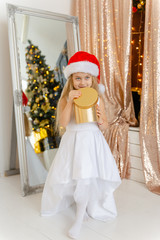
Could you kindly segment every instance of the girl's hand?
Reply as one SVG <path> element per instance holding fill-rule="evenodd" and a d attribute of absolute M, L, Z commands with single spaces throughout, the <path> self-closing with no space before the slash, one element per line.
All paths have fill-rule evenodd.
<path fill-rule="evenodd" d="M 76 98 L 79 98 L 81 96 L 81 92 L 78 90 L 71 90 L 69 93 L 69 102 L 74 102 L 72 101 Z"/>

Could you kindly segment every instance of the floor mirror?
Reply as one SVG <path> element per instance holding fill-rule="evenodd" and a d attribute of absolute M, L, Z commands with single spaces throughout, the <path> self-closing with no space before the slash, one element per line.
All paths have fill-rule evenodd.
<path fill-rule="evenodd" d="M 19 162 L 22 191 L 22 196 L 42 191 L 48 172 L 60 143 L 60 136 L 55 132 L 54 127 L 56 116 L 56 109 L 57 103 L 66 80 L 63 74 L 63 70 L 67 64 L 69 59 L 76 51 L 80 50 L 79 29 L 78 21 L 77 17 L 60 14 L 51 12 L 23 7 L 10 4 L 7 4 L 8 20 L 8 27 L 11 65 L 13 89 L 15 120 L 16 124 L 17 140 Z"/>

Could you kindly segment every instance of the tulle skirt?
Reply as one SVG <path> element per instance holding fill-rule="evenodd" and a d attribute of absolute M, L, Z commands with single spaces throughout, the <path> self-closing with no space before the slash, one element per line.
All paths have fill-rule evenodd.
<path fill-rule="evenodd" d="M 56 214 L 56 213 L 65 209 L 71 205 L 75 201 L 82 201 L 86 198 L 88 202 L 87 209 L 88 214 L 92 217 L 100 220 L 105 221 L 116 216 L 117 212 L 113 194 L 114 190 L 120 185 L 121 181 L 116 164 L 109 147 L 103 135 L 95 123 L 84 123 L 82 124 L 74 124 L 68 126 L 66 131 L 61 140 L 59 148 L 49 171 L 42 196 L 41 213 L 42 216 L 48 216 Z"/>

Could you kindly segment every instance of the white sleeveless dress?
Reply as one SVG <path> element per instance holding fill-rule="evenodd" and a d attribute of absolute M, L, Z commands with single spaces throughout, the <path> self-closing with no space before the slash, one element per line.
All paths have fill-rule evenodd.
<path fill-rule="evenodd" d="M 51 216 L 67 208 L 75 201 L 83 201 L 83 198 L 87 198 L 88 202 L 87 211 L 90 217 L 104 221 L 112 218 L 117 215 L 116 207 L 113 195 L 114 190 L 120 185 L 121 181 L 116 164 L 109 147 L 102 133 L 96 123 L 88 123 L 76 124 L 73 116 L 71 122 L 67 125 L 66 131 L 62 137 L 59 148 L 51 166 L 47 177 L 42 196 L 41 209 L 41 216 Z"/>

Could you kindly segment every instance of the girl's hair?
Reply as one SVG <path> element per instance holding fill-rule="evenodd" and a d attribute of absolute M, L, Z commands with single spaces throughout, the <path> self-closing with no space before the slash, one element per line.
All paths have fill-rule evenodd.
<path fill-rule="evenodd" d="M 73 83 L 72 75 L 70 75 L 63 89 L 57 105 L 56 113 L 56 117 L 55 130 L 58 134 L 62 135 L 63 133 L 63 129 L 60 125 L 59 127 L 59 107 L 61 99 L 66 98 L 66 100 L 68 96 L 70 91 L 73 90 L 74 90 Z M 97 80 L 97 77 L 92 76 L 92 85 L 91 87 L 95 89 L 98 92 L 98 96 L 101 96 L 101 92 L 100 94 Z"/>

